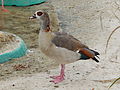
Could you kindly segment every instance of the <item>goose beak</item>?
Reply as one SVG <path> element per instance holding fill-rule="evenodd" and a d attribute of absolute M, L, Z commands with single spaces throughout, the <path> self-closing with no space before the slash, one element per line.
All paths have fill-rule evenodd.
<path fill-rule="evenodd" d="M 29 18 L 29 19 L 33 19 L 38 18 L 34 15 L 30 17 Z"/>

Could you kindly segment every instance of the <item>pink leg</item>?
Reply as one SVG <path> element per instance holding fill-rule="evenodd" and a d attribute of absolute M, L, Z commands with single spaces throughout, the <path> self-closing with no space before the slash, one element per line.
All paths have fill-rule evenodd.
<path fill-rule="evenodd" d="M 6 12 L 10 12 L 8 10 L 4 8 L 4 0 L 2 0 L 2 11 Z"/>
<path fill-rule="evenodd" d="M 65 73 L 64 75 L 65 65 L 63 64 L 61 64 L 61 71 L 59 76 L 53 76 L 49 77 L 55 79 L 50 81 L 51 82 L 52 82 L 56 84 L 64 80 Z"/>

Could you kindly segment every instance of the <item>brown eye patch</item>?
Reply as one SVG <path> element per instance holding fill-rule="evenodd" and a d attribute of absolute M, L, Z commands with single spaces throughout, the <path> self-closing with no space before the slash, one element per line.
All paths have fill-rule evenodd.
<path fill-rule="evenodd" d="M 37 12 L 37 15 L 40 16 L 44 13 L 41 12 Z"/>

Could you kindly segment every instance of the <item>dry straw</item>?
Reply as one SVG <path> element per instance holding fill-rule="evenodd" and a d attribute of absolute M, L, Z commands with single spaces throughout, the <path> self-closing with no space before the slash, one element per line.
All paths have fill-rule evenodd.
<path fill-rule="evenodd" d="M 117 27 L 112 31 L 107 40 L 105 52 L 106 54 L 107 50 L 110 39 L 115 31 L 120 28 L 120 26 Z"/>

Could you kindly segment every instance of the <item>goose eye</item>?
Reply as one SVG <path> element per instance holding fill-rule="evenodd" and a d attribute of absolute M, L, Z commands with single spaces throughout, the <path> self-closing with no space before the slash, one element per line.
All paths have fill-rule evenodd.
<path fill-rule="evenodd" d="M 37 12 L 37 15 L 40 16 L 44 13 L 41 12 Z"/>

